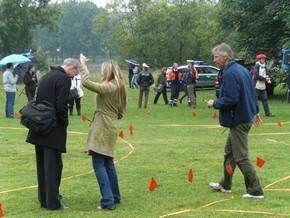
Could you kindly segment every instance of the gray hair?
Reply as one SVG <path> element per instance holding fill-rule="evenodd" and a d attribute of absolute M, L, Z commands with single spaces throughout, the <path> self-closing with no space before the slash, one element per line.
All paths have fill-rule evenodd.
<path fill-rule="evenodd" d="M 68 58 L 64 60 L 63 65 L 72 66 L 77 68 L 81 65 L 79 61 L 76 59 L 72 58 Z"/>
<path fill-rule="evenodd" d="M 217 52 L 218 52 L 219 55 L 223 57 L 226 57 L 230 60 L 228 61 L 234 60 L 234 53 L 231 48 L 230 45 L 229 45 L 225 43 L 222 43 L 218 45 L 213 48 L 212 51 L 213 54 Z"/>

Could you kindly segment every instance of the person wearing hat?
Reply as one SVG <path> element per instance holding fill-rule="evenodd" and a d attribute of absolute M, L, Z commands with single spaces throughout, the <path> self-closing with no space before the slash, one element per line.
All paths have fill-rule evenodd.
<path fill-rule="evenodd" d="M 139 73 L 137 80 L 137 82 L 140 87 L 138 104 L 138 108 L 141 108 L 142 106 L 143 93 L 145 93 L 145 98 L 143 106 L 145 108 L 147 108 L 147 105 L 149 96 L 150 86 L 154 83 L 154 79 L 150 71 L 149 70 L 149 66 L 145 63 L 143 63 L 142 66 L 143 66 L 143 70 Z"/>
<path fill-rule="evenodd" d="M 196 108 L 196 94 L 195 87 L 197 82 L 198 76 L 198 72 L 194 66 L 194 61 L 192 60 L 187 60 L 188 67 L 186 70 L 185 82 L 190 104 L 188 105 L 192 108 Z"/>
<path fill-rule="evenodd" d="M 272 117 L 276 116 L 274 115 L 270 112 L 270 111 L 268 103 L 266 88 L 266 83 L 271 83 L 271 80 L 269 76 L 268 70 L 265 63 L 267 58 L 265 54 L 260 54 L 256 56 L 256 59 L 257 61 L 253 70 L 253 84 L 255 88 L 257 97 L 261 99 L 263 106 L 265 114 L 265 116 Z"/>

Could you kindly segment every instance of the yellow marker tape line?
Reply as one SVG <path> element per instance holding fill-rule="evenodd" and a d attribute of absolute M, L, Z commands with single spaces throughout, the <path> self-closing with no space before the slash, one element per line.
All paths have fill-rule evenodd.
<path fill-rule="evenodd" d="M 228 201 L 234 198 L 232 196 L 231 198 L 219 200 L 220 201 L 215 201 L 200 207 L 193 209 L 189 209 L 185 210 L 172 213 L 160 216 L 159 218 L 162 218 L 172 216 L 186 213 L 195 211 L 211 206 L 215 204 L 218 204 L 223 202 Z"/>
<path fill-rule="evenodd" d="M 269 215 L 278 216 L 290 216 L 290 214 L 277 213 L 269 212 L 257 211 L 253 211 L 237 210 L 230 210 L 222 209 L 219 209 L 215 210 L 209 210 L 209 212 L 220 212 L 235 213 L 240 213 L 255 214 Z"/>
<path fill-rule="evenodd" d="M 282 188 L 271 188 L 269 189 L 268 187 L 267 191 L 279 191 L 286 192 L 290 192 L 290 189 Z"/>
<path fill-rule="evenodd" d="M 249 134 L 249 136 L 262 136 L 277 135 L 285 135 L 289 134 L 290 136 L 290 132 L 282 132 L 278 133 L 263 133 Z"/>
<path fill-rule="evenodd" d="M 222 128 L 222 126 L 218 125 L 211 125 L 195 124 L 190 125 L 192 124 L 162 124 L 158 126 L 171 127 L 200 127 L 215 128 Z"/>
<path fill-rule="evenodd" d="M 117 163 L 129 157 L 135 150 L 136 149 L 132 146 L 133 145 L 123 139 L 119 137 L 121 141 L 122 141 L 128 145 L 132 150 L 126 155 L 118 160 L 115 161 L 115 163 Z"/>
<path fill-rule="evenodd" d="M 36 188 L 38 187 L 38 185 L 35 185 L 31 186 L 25 187 L 14 189 L 3 191 L 0 192 L 0 196 L 2 194 L 14 192 L 25 190 Z M 128 154 L 121 158 L 115 161 L 114 163 L 117 163 L 129 157 L 135 150 L 136 149 L 132 146 L 133 145 L 123 139 L 121 139 L 122 141 L 128 145 L 132 149 Z M 90 171 L 86 173 L 80 174 L 79 174 L 68 177 L 62 179 L 62 181 L 64 181 L 75 178 L 90 174 L 91 173 L 95 171 L 93 170 Z M 75 132 L 73 132 L 73 134 L 78 134 Z M 83 134 L 82 132 L 81 134 Z"/>
<path fill-rule="evenodd" d="M 290 145 L 290 144 L 286 143 L 282 141 L 282 142 L 275 140 L 271 139 L 267 139 L 267 141 L 268 141 L 281 144 L 286 145 Z"/>
<path fill-rule="evenodd" d="M 286 176 L 286 177 L 280 179 L 264 187 L 266 188 L 263 189 L 267 189 L 272 186 L 276 184 L 286 180 L 290 178 L 290 176 Z"/>

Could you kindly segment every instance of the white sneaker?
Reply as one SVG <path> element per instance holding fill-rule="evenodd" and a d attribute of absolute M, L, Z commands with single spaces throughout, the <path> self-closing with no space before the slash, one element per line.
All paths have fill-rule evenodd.
<path fill-rule="evenodd" d="M 260 199 L 264 199 L 264 195 L 257 195 L 245 194 L 241 197 L 245 198 L 249 198 Z"/>
<path fill-rule="evenodd" d="M 213 190 L 222 191 L 220 192 L 227 193 L 231 193 L 232 191 L 231 190 L 227 190 L 223 188 L 220 184 L 221 183 L 210 182 L 209 185 Z"/>

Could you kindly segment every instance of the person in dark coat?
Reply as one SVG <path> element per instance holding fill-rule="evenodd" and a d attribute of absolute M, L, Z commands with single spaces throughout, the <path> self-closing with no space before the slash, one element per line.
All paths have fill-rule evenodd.
<path fill-rule="evenodd" d="M 142 107 L 143 93 L 145 93 L 145 97 L 143 107 L 146 108 L 147 108 L 148 98 L 149 98 L 150 86 L 154 83 L 154 79 L 150 71 L 149 70 L 149 66 L 145 63 L 142 64 L 143 68 L 143 71 L 140 72 L 137 79 L 137 82 L 140 87 L 138 103 L 138 108 L 140 108 Z"/>
<path fill-rule="evenodd" d="M 160 95 L 162 94 L 164 101 L 164 102 L 167 106 L 168 102 L 166 86 L 167 85 L 166 83 L 167 81 L 166 76 L 166 72 L 167 68 L 165 67 L 163 67 L 161 72 L 157 77 L 157 79 L 155 85 L 156 87 L 161 84 L 162 85 L 162 89 L 161 91 L 156 93 L 156 95 L 154 99 L 154 104 L 157 104 L 158 100 Z"/>
<path fill-rule="evenodd" d="M 212 182 L 209 184 L 212 189 L 226 193 L 230 193 L 232 185 L 232 178 L 237 165 L 243 174 L 247 193 L 243 195 L 243 198 L 248 198 L 263 199 L 264 197 L 263 191 L 258 177 L 248 153 L 248 134 L 252 125 L 257 126 L 261 125 L 262 121 L 259 115 L 259 109 L 257 100 L 249 71 L 239 64 L 234 61 L 234 54 L 229 45 L 223 43 L 216 46 L 212 51 L 214 57 L 214 61 L 222 71 L 222 75 L 220 75 L 220 98 L 216 100 L 209 100 L 206 105 L 210 108 L 219 109 L 219 117 L 220 125 L 229 128 L 229 132 L 224 150 L 224 175 L 220 182 Z"/>
<path fill-rule="evenodd" d="M 29 64 L 27 72 L 25 73 L 23 81 L 24 81 L 25 86 L 25 90 L 28 101 L 28 102 L 32 100 L 34 98 L 37 84 L 37 77 L 35 72 L 36 70 L 35 66 Z"/>
<path fill-rule="evenodd" d="M 67 208 L 60 204 L 59 189 L 63 165 L 62 162 L 62 153 L 66 153 L 66 143 L 68 120 L 68 101 L 71 83 L 71 80 L 78 72 L 77 68 L 80 64 L 78 60 L 69 58 L 64 61 L 62 66 L 57 67 L 42 77 L 39 83 L 36 96 L 36 101 L 39 102 L 45 100 L 54 105 L 56 112 L 56 126 L 46 135 L 39 135 L 29 130 L 26 142 L 30 143 L 35 145 L 37 171 L 38 185 L 38 198 L 41 207 L 50 210 L 62 210 Z"/>

